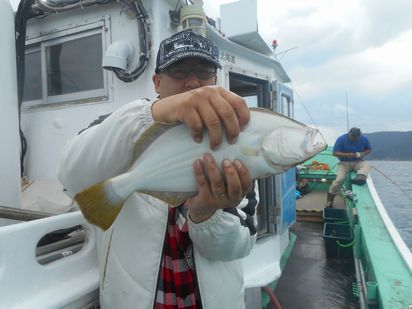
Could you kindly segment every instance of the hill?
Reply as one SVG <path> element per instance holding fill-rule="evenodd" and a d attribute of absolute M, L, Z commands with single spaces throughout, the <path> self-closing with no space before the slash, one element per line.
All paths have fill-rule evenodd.
<path fill-rule="evenodd" d="M 402 132 L 382 132 L 366 133 L 363 135 L 367 136 L 372 146 L 372 153 L 366 158 L 369 160 L 377 160 L 400 161 L 407 161 L 412 160 L 412 131 Z"/>

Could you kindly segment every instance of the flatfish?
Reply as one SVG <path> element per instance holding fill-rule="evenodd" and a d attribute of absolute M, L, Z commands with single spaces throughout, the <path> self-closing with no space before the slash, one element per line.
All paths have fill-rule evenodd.
<path fill-rule="evenodd" d="M 208 134 L 205 132 L 201 143 L 194 142 L 190 132 L 183 123 L 173 124 L 155 123 L 140 136 L 136 143 L 132 163 L 127 172 L 96 184 L 77 194 L 75 198 L 87 220 L 106 230 L 111 225 L 127 198 L 135 192 L 151 195 L 173 206 L 177 206 L 196 194 L 197 186 L 193 170 L 194 161 L 201 158 L 205 152 L 211 153 L 218 164 L 225 159 L 232 161 L 238 159 L 245 163 L 253 179 L 259 179 L 280 173 L 307 160 L 326 148 L 327 145 L 319 130 L 269 110 L 261 108 L 250 108 L 251 117 L 249 122 L 239 136 L 236 144 L 229 144 L 225 138 L 216 150 L 210 150 Z"/>

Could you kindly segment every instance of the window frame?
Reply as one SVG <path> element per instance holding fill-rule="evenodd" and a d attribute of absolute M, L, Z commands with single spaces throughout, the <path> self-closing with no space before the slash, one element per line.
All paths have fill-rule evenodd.
<path fill-rule="evenodd" d="M 278 112 L 292 119 L 294 119 L 294 102 L 293 93 L 291 89 L 286 87 L 282 84 L 277 82 L 274 86 L 275 90 L 276 88 L 276 93 L 279 92 L 278 96 L 280 101 L 279 108 Z"/>
<path fill-rule="evenodd" d="M 42 74 L 42 62 L 41 57 L 42 53 L 41 50 L 41 46 L 36 44 L 32 44 L 32 46 L 26 47 L 25 54 L 25 56 L 39 52 L 40 56 L 40 74 Z M 42 100 L 42 97 L 41 99 L 33 100 L 28 100 L 24 101 L 24 95 L 23 98 L 23 108 L 25 102 L 38 102 Z M 41 95 L 43 95 L 43 88 L 41 91 Z M 43 78 L 42 80 L 42 88 L 43 86 Z"/>
<path fill-rule="evenodd" d="M 26 43 L 26 50 L 25 55 L 40 50 L 42 90 L 42 98 L 40 99 L 23 101 L 23 110 L 28 110 L 42 108 L 59 107 L 63 105 L 72 105 L 88 103 L 94 102 L 109 101 L 109 90 L 111 86 L 108 72 L 102 68 L 103 80 L 103 87 L 98 89 L 89 90 L 57 95 L 48 95 L 46 49 L 49 47 L 96 35 L 101 35 L 101 49 L 103 57 L 107 44 L 109 44 L 110 23 L 108 18 L 103 18 L 97 21 L 79 24 L 69 25 L 59 28 L 51 33 L 42 34 L 27 38 Z"/>
<path fill-rule="evenodd" d="M 276 81 L 271 84 L 272 90 L 272 98 L 273 110 L 294 120 L 294 97 L 293 90 L 287 86 L 280 82 Z M 276 186 L 275 190 L 276 194 L 276 205 L 280 205 L 276 210 L 276 227 L 277 233 L 282 233 L 287 230 L 289 226 L 284 224 L 284 213 L 285 207 L 282 203 L 283 198 L 283 194 L 287 189 L 284 185 L 283 181 L 287 179 L 288 175 L 288 171 L 275 176 L 276 178 Z"/>

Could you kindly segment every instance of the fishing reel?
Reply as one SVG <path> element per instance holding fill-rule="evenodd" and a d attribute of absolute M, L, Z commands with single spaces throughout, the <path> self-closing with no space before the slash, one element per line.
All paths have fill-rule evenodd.
<path fill-rule="evenodd" d="M 356 194 L 350 190 L 345 190 L 343 196 L 344 194 L 344 197 L 354 202 L 357 202 L 358 200 L 358 198 Z"/>

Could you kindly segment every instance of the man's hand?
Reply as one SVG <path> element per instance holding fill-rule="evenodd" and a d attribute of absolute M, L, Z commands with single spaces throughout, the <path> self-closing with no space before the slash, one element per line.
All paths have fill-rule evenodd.
<path fill-rule="evenodd" d="M 215 149 L 221 142 L 223 137 L 223 128 L 225 129 L 227 139 L 229 143 L 235 143 L 240 132 L 248 122 L 250 117 L 250 112 L 243 98 L 221 87 L 215 86 L 206 86 L 164 98 L 156 102 L 152 107 L 152 112 L 154 120 L 162 122 L 183 122 L 189 129 L 192 133 L 194 140 L 198 142 L 202 141 L 202 132 L 205 127 L 208 130 L 211 149 Z"/>
<path fill-rule="evenodd" d="M 244 197 L 252 188 L 252 179 L 249 172 L 246 167 L 241 161 L 237 160 L 233 162 L 225 159 L 222 163 L 223 176 L 210 153 L 204 155 L 203 160 L 196 160 L 193 166 L 198 188 L 198 195 L 188 200 L 187 202 L 189 209 L 189 216 L 193 222 L 198 223 L 206 220 L 213 215 L 216 210 L 219 209 L 235 207 L 241 202 Z"/>
<path fill-rule="evenodd" d="M 356 154 L 352 152 L 345 153 L 341 152 L 339 152 L 338 155 L 342 157 L 352 158 L 356 158 Z"/>

